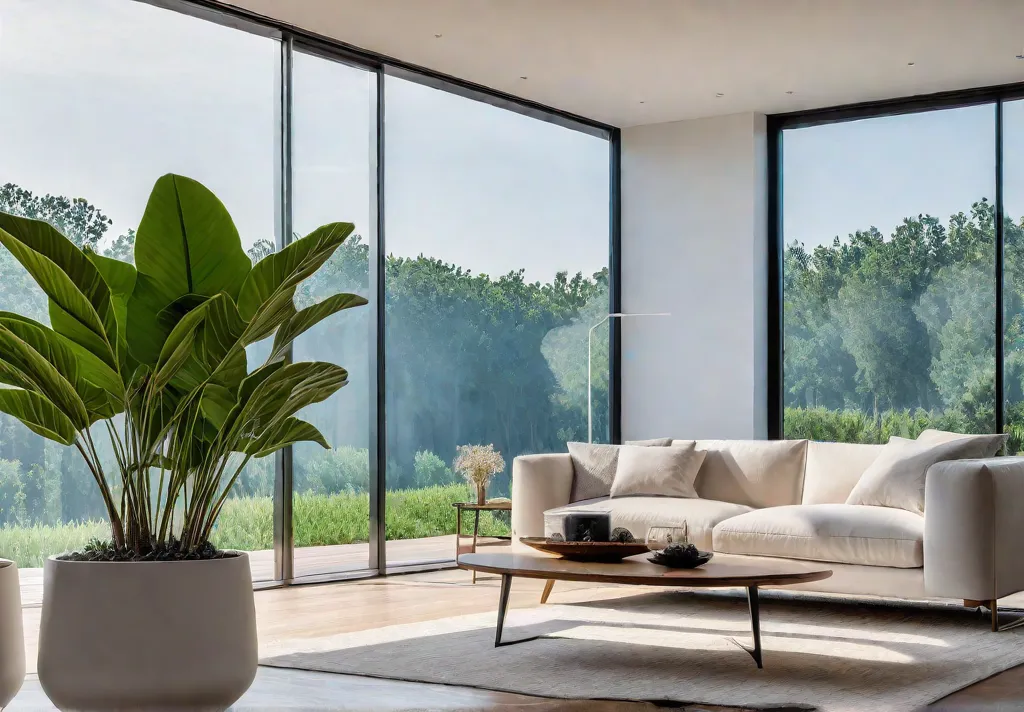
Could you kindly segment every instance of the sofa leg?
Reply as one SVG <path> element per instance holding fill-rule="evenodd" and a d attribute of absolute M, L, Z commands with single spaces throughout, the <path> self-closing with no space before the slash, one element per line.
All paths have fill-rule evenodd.
<path fill-rule="evenodd" d="M 964 607 L 971 608 L 989 607 L 989 601 L 985 600 L 963 599 L 963 603 Z"/>
<path fill-rule="evenodd" d="M 998 604 L 996 600 L 989 600 L 981 604 L 989 608 L 991 619 L 991 628 L 992 632 L 1001 632 L 1010 630 L 1024 625 L 1024 615 L 1004 624 L 1000 624 L 999 619 Z"/>

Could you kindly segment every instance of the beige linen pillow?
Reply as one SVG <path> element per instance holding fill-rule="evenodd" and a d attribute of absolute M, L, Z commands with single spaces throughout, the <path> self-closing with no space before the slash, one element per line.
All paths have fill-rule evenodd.
<path fill-rule="evenodd" d="M 986 441 L 969 438 L 961 438 L 942 443 L 935 444 L 894 437 L 884 447 L 878 457 L 865 471 L 847 499 L 845 504 L 893 507 L 920 514 L 924 514 L 924 493 L 926 472 L 931 465 L 943 461 L 984 457 L 990 445 Z"/>
<path fill-rule="evenodd" d="M 609 496 L 611 487 L 615 474 L 618 457 L 621 445 L 568 442 L 567 447 L 573 463 L 574 474 L 569 503 Z M 631 441 L 626 445 L 641 446 L 668 446 L 672 439 L 659 439 L 648 441 Z"/>
<path fill-rule="evenodd" d="M 642 446 L 665 447 L 669 446 L 673 443 L 673 438 L 657 438 L 655 439 L 625 441 L 624 445 L 629 446 Z"/>
<path fill-rule="evenodd" d="M 706 453 L 697 450 L 695 441 L 688 442 L 670 447 L 643 447 L 625 446 L 620 448 L 616 470 L 610 490 L 610 497 L 637 495 L 698 498 L 693 485 Z"/>
<path fill-rule="evenodd" d="M 995 457 L 1005 444 L 1008 438 L 1008 434 L 963 434 L 933 429 L 925 429 L 918 437 L 916 441 L 924 443 L 939 444 L 956 440 L 971 439 L 983 444 L 985 449 L 983 454 L 978 457 Z"/>
<path fill-rule="evenodd" d="M 573 482 L 570 497 L 570 503 L 600 497 L 608 496 L 615 473 L 620 446 L 614 445 L 570 442 L 566 444 L 572 460 L 574 472 Z"/>

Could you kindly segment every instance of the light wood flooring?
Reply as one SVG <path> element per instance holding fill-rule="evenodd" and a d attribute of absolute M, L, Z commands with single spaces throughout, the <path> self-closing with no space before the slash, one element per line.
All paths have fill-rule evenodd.
<path fill-rule="evenodd" d="M 498 578 L 483 576 L 472 586 L 469 572 L 449 570 L 351 582 L 290 587 L 256 592 L 261 656 L 272 655 L 314 638 L 384 626 L 444 618 L 457 614 L 495 611 L 498 589 Z M 550 700 L 466 688 L 391 681 L 352 676 L 261 668 L 255 684 L 238 709 L 295 709 L 394 712 L 398 710 L 478 710 L 546 712 L 552 710 L 598 712 L 654 710 L 653 704 L 637 703 Z M 932 712 L 955 712 L 1024 709 L 1024 665 L 984 681 L 931 706 Z M 35 644 L 39 622 L 39 605 L 24 606 L 30 677 L 10 711 L 51 710 L 34 677 Z M 561 603 L 636 595 L 645 589 L 561 582 L 555 588 L 550 602 Z M 516 579 L 509 605 L 518 608 L 536 606 L 544 582 Z M 697 705 L 690 711 L 723 709 Z"/>

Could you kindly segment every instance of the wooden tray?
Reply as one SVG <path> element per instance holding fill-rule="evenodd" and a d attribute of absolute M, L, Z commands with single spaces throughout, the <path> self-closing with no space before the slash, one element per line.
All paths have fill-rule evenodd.
<path fill-rule="evenodd" d="M 622 561 L 622 559 L 649 551 L 648 546 L 642 542 L 623 543 L 617 542 L 555 542 L 543 537 L 521 537 L 520 542 L 538 550 L 559 555 L 565 559 L 575 561 L 609 563 Z"/>

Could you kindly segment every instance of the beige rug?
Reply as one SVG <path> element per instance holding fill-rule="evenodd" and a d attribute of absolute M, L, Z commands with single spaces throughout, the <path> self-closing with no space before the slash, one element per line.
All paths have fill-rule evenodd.
<path fill-rule="evenodd" d="M 539 640 L 495 649 L 493 645 L 495 614 L 471 615 L 317 639 L 303 649 L 262 661 L 266 665 L 477 687 L 551 697 L 689 702 L 764 709 L 791 706 L 834 712 L 909 712 L 977 681 L 1024 662 L 1024 629 L 993 635 L 979 613 L 956 607 L 911 608 L 817 599 L 762 599 L 761 612 L 765 670 L 757 670 L 750 656 L 729 638 L 749 641 L 749 622 L 745 598 L 667 591 L 591 603 L 546 606 L 508 612 L 504 640 L 543 635 Z"/>

